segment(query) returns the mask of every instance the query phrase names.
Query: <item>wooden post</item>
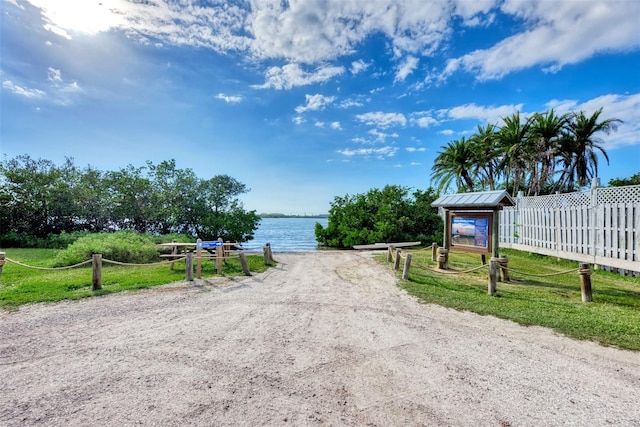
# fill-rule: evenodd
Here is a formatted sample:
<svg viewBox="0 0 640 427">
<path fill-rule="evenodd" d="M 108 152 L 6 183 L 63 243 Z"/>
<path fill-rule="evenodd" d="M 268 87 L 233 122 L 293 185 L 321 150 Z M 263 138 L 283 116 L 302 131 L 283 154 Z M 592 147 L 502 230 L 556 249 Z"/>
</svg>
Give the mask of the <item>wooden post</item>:
<svg viewBox="0 0 640 427">
<path fill-rule="evenodd" d="M 175 246 L 172 246 L 172 250 L 171 255 L 175 256 L 171 258 L 172 260 L 176 258 L 174 257 L 177 256 L 178 250 L 178 249 L 177 245 L 173 245 Z M 170 265 L 170 269 L 173 270 L 174 270 L 174 264 L 176 264 L 172 261 Z M 172 243 L 177 243 L 177 240 L 172 240 Z"/>
<path fill-rule="evenodd" d="M 96 291 L 102 289 L 101 282 L 102 257 L 101 254 L 92 254 L 92 290 Z"/>
<path fill-rule="evenodd" d="M 197 279 L 201 279 L 201 274 L 202 252 L 202 240 L 198 237 L 196 244 L 196 277 Z"/>
<path fill-rule="evenodd" d="M 434 263 L 437 259 L 437 254 L 438 246 L 436 242 L 433 242 L 432 245 L 432 260 Z"/>
<path fill-rule="evenodd" d="M 409 278 L 409 273 L 412 255 L 413 254 L 407 253 L 406 256 L 403 270 L 402 279 L 404 280 L 408 280 Z"/>
<path fill-rule="evenodd" d="M 500 265 L 501 277 L 503 282 L 509 282 L 508 264 L 508 260 L 507 255 L 502 254 L 498 259 Z"/>
<path fill-rule="evenodd" d="M 438 268 L 441 269 L 447 269 L 448 267 L 448 249 L 442 248 L 438 248 L 438 255 L 437 259 L 438 263 Z"/>
<path fill-rule="evenodd" d="M 6 261 L 6 253 L 4 252 L 0 252 L 0 279 L 2 275 L 3 266 L 5 265 Z"/>
<path fill-rule="evenodd" d="M 271 264 L 269 259 L 268 248 L 266 245 L 263 248 L 264 263 L 267 265 L 269 265 Z"/>
<path fill-rule="evenodd" d="M 186 254 L 185 267 L 185 280 L 190 282 L 193 281 L 193 252 L 189 252 Z"/>
<path fill-rule="evenodd" d="M 481 261 L 482 265 L 486 265 L 486 254 L 481 254 Z"/>
<path fill-rule="evenodd" d="M 216 260 L 217 272 L 219 275 L 222 274 L 223 264 L 222 265 L 224 254 L 224 244 L 223 240 L 220 236 L 217 240 L 219 242 L 219 246 L 216 246 Z"/>
<path fill-rule="evenodd" d="M 498 270 L 499 263 L 497 259 L 492 257 L 489 261 L 489 272 L 488 295 L 493 296 L 496 292 L 496 285 Z"/>
<path fill-rule="evenodd" d="M 580 272 L 581 290 L 582 302 L 592 302 L 592 297 L 591 278 L 590 279 L 591 273 L 590 265 L 587 263 L 581 263 L 580 265 L 579 274 Z"/>
<path fill-rule="evenodd" d="M 394 247 L 393 245 L 389 245 L 388 248 L 387 258 L 387 262 L 393 262 L 393 257 Z"/>
<path fill-rule="evenodd" d="M 244 253 L 240 253 L 239 255 L 239 259 L 242 267 L 243 273 L 247 276 L 251 276 L 251 273 L 249 269 L 245 254 Z"/>
<path fill-rule="evenodd" d="M 274 262 L 272 250 L 271 246 L 269 242 L 266 243 L 268 254 L 270 262 Z"/>
<path fill-rule="evenodd" d="M 399 269 L 401 254 L 402 250 L 401 248 L 397 248 L 394 262 L 394 270 L 398 271 Z"/>
</svg>

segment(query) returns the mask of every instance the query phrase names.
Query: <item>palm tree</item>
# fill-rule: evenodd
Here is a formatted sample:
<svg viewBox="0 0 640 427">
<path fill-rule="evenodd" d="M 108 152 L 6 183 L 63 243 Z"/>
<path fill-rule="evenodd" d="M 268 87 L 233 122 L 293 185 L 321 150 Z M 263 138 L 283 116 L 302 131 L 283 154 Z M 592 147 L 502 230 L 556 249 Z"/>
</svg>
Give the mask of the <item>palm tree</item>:
<svg viewBox="0 0 640 427">
<path fill-rule="evenodd" d="M 481 180 L 483 189 L 487 187 L 491 190 L 496 190 L 496 182 L 499 178 L 500 173 L 499 164 L 501 153 L 498 147 L 498 129 L 496 125 L 492 124 L 487 124 L 485 128 L 477 127 L 478 132 L 470 138 L 474 152 L 476 173 Z"/>
<path fill-rule="evenodd" d="M 565 128 L 569 122 L 569 114 L 557 116 L 552 108 L 550 111 L 543 113 L 537 113 L 532 116 L 531 121 L 528 138 L 531 143 L 531 147 L 537 155 L 537 162 L 531 163 L 531 179 L 529 189 L 529 193 L 535 195 L 539 195 L 547 184 L 550 179 L 555 173 L 555 166 L 556 162 L 555 157 L 559 147 L 559 141 Z"/>
<path fill-rule="evenodd" d="M 504 124 L 498 133 L 498 145 L 503 155 L 499 167 L 505 171 L 505 183 L 507 188 L 509 188 L 509 179 L 512 175 L 512 192 L 515 196 L 520 186 L 526 181 L 526 172 L 534 153 L 529 143 L 528 134 L 531 125 L 529 119 L 522 123 L 519 112 L 515 112 L 512 117 L 502 117 Z"/>
<path fill-rule="evenodd" d="M 471 175 L 475 167 L 475 160 L 474 153 L 471 142 L 463 137 L 461 139 L 450 142 L 438 154 L 434 162 L 432 169 L 432 178 L 438 186 L 438 192 L 440 193 L 448 188 L 454 178 L 459 192 L 462 189 L 470 192 L 474 192 L 474 182 Z"/>
<path fill-rule="evenodd" d="M 559 156 L 564 167 L 560 181 L 560 186 L 568 191 L 574 191 L 575 184 L 579 187 L 585 186 L 591 178 L 597 176 L 598 170 L 597 150 L 601 152 L 608 164 L 608 156 L 602 145 L 605 141 L 595 136 L 598 132 L 603 132 L 608 135 L 613 131 L 617 131 L 617 123 L 623 123 L 618 119 L 607 119 L 598 121 L 602 112 L 602 107 L 589 117 L 585 116 L 584 112 L 573 113 L 561 141 Z"/>
</svg>

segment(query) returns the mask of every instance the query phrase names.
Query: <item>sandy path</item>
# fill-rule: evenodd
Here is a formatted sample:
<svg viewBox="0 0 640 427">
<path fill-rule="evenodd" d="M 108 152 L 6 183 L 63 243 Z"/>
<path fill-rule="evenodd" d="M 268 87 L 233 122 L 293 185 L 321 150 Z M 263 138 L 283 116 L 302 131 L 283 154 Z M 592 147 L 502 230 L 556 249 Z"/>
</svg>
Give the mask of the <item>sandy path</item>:
<svg viewBox="0 0 640 427">
<path fill-rule="evenodd" d="M 0 313 L 0 425 L 346 425 L 484 425 L 488 426 L 605 425 L 640 426 L 640 354 L 567 339 L 542 328 L 526 328 L 501 320 L 420 303 L 394 286 L 396 280 L 387 267 L 376 264 L 367 253 L 331 252 L 306 254 L 275 254 L 281 264 L 263 275 L 226 281 L 225 287 L 182 285 L 71 302 L 27 306 L 15 313 Z"/>
</svg>

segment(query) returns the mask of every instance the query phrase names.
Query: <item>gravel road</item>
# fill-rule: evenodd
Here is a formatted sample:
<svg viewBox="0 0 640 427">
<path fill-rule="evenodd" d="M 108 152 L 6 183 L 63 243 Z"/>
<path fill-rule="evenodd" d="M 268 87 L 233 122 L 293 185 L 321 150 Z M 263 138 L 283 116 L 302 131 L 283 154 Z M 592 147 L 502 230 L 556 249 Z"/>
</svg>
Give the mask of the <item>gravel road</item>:
<svg viewBox="0 0 640 427">
<path fill-rule="evenodd" d="M 113 426 L 117 425 L 202 426 L 242 425 L 431 426 L 566 426 L 640 426 L 640 354 L 568 339 L 543 328 L 521 326 L 495 318 L 423 304 L 396 287 L 396 279 L 388 267 L 375 262 L 367 252 L 275 253 L 278 266 L 256 276 L 232 279 L 218 278 L 199 285 L 175 284 L 140 292 L 124 293 L 78 301 L 26 306 L 15 312 L 0 312 L 0 425 Z"/>
</svg>

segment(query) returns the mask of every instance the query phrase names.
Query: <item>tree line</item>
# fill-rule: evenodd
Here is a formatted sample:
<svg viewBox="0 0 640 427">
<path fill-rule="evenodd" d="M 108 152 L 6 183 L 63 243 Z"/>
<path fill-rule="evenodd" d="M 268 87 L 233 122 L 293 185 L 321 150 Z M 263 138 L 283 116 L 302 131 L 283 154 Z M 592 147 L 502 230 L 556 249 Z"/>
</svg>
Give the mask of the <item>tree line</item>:
<svg viewBox="0 0 640 427">
<path fill-rule="evenodd" d="M 514 195 L 521 190 L 528 196 L 574 191 L 588 184 L 598 174 L 598 153 L 602 154 L 608 164 L 609 159 L 599 135 L 616 131 L 620 120 L 615 118 L 601 119 L 602 108 L 588 116 L 582 111 L 558 115 L 554 110 L 534 114 L 525 120 L 518 112 L 509 117 L 502 118 L 502 126 L 488 124 L 484 127 L 478 126 L 476 134 L 452 141 L 442 148 L 434 162 L 431 177 L 439 192 L 445 191 L 455 183 L 458 192 L 469 192 L 500 189 L 507 189 Z"/>
<path fill-rule="evenodd" d="M 72 158 L 67 158 L 61 166 L 44 159 L 33 159 L 27 154 L 0 161 L 0 241 L 13 243 L 26 237 L 44 238 L 62 233 L 132 230 L 142 233 L 164 234 L 179 233 L 210 240 L 219 238 L 241 242 L 251 240 L 260 220 L 255 211 L 246 211 L 238 197 L 249 190 L 244 184 L 227 175 L 217 175 L 209 179 L 198 178 L 193 170 L 176 168 L 175 159 L 156 164 L 148 162 L 142 167 L 128 166 L 116 171 L 101 171 L 90 166 L 78 168 Z"/>
</svg>

